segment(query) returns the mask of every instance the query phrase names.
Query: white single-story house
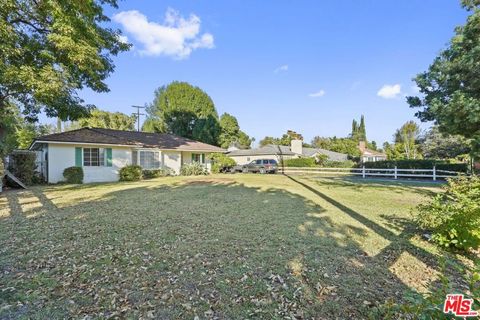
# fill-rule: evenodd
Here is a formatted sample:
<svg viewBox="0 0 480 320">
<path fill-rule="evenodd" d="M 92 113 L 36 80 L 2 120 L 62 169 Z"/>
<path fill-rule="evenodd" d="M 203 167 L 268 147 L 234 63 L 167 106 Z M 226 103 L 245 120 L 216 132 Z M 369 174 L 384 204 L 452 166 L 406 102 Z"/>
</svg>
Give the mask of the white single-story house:
<svg viewBox="0 0 480 320">
<path fill-rule="evenodd" d="M 226 151 L 224 149 L 204 143 L 170 134 L 115 130 L 99 128 L 83 128 L 81 129 L 47 135 L 35 139 L 29 149 L 39 151 L 41 160 L 45 162 L 43 175 L 49 183 L 56 183 L 64 180 L 63 173 L 65 168 L 76 166 L 84 168 L 84 183 L 118 181 L 118 174 L 120 169 L 125 166 L 134 164 L 139 165 L 144 169 L 169 169 L 179 175 L 182 165 L 194 162 L 198 162 L 205 165 L 208 170 L 210 169 L 210 161 L 207 154 Z"/>
<path fill-rule="evenodd" d="M 361 157 L 360 158 L 361 162 L 374 162 L 383 161 L 387 160 L 387 157 L 385 153 L 379 152 L 375 150 L 369 149 L 366 146 L 366 142 L 364 141 L 360 141 L 359 144 L 359 149 L 361 153 Z"/>
<path fill-rule="evenodd" d="M 236 161 L 237 165 L 241 165 L 249 163 L 254 160 L 261 159 L 275 159 L 278 163 L 282 159 L 284 160 L 302 157 L 315 157 L 318 155 L 327 155 L 329 161 L 346 161 L 349 155 L 318 148 L 307 148 L 303 147 L 303 140 L 292 140 L 290 146 L 283 146 L 270 144 L 262 147 L 251 149 L 229 149 L 227 155 Z"/>
</svg>

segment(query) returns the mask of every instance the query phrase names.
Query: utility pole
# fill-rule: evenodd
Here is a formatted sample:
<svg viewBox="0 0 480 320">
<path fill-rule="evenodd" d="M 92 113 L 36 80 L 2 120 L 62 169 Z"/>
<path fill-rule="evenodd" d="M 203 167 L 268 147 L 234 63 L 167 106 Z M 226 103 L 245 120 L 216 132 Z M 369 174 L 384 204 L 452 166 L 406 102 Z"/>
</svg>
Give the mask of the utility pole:
<svg viewBox="0 0 480 320">
<path fill-rule="evenodd" d="M 142 106 L 135 106 L 135 105 L 131 107 L 136 108 L 137 108 L 137 113 L 136 111 L 137 119 L 137 131 L 140 132 L 140 116 L 142 115 L 146 115 L 142 113 L 140 113 L 140 109 L 144 109 L 146 107 Z"/>
</svg>

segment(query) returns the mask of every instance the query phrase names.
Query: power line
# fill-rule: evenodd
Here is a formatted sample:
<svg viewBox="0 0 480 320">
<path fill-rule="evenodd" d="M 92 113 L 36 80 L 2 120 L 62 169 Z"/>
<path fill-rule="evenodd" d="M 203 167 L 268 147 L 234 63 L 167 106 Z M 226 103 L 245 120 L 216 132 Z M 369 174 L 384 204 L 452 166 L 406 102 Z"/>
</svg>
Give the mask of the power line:
<svg viewBox="0 0 480 320">
<path fill-rule="evenodd" d="M 130 107 L 137 108 L 137 113 L 136 111 L 137 119 L 137 131 L 140 131 L 140 116 L 142 115 L 146 115 L 142 113 L 140 113 L 140 109 L 144 109 L 146 107 L 142 106 L 137 106 L 134 105 Z"/>
</svg>

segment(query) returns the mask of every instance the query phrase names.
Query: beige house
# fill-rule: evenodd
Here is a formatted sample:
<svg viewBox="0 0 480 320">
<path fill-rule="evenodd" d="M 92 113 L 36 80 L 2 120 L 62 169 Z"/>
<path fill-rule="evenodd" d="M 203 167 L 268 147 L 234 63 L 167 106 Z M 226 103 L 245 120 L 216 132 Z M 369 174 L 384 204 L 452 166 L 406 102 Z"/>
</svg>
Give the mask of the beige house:
<svg viewBox="0 0 480 320">
<path fill-rule="evenodd" d="M 361 162 L 372 162 L 383 161 L 387 160 L 387 157 L 385 153 L 380 152 L 370 149 L 366 148 L 366 142 L 364 141 L 360 141 L 359 144 L 359 149 L 361 152 L 361 156 L 360 158 Z"/>
<path fill-rule="evenodd" d="M 215 152 L 225 152 L 225 150 L 215 146 L 170 134 L 151 133 L 131 131 L 114 130 L 97 128 L 83 128 L 81 129 L 48 135 L 37 138 L 30 146 L 30 150 L 39 151 L 41 161 L 45 164 L 43 174 L 48 183 L 56 183 L 64 180 L 63 173 L 65 168 L 75 166 L 82 167 L 84 172 L 84 183 L 117 181 L 119 171 L 122 167 L 133 164 L 139 165 L 144 169 L 168 169 L 179 175 L 182 165 L 194 162 L 202 163 L 209 171 L 211 165 L 208 155 Z"/>
<path fill-rule="evenodd" d="M 339 153 L 317 148 L 307 148 L 303 147 L 303 140 L 292 140 L 290 146 L 275 145 L 271 144 L 261 147 L 253 149 L 229 149 L 227 155 L 233 159 L 234 159 L 237 165 L 243 165 L 249 163 L 254 160 L 261 159 L 275 159 L 279 163 L 281 159 L 285 160 L 293 158 L 306 157 L 314 157 L 320 154 L 327 155 L 329 160 L 334 161 L 346 161 L 349 157 L 345 154 Z"/>
</svg>

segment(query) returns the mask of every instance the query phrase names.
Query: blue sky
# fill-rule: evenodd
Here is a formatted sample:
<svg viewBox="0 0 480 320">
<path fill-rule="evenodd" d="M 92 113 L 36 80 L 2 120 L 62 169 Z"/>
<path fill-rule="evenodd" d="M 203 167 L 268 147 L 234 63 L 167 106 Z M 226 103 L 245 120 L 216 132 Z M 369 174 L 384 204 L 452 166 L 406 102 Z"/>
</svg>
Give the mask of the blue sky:
<svg viewBox="0 0 480 320">
<path fill-rule="evenodd" d="M 182 1 L 121 1 L 117 10 L 108 9 L 107 14 L 113 18 L 111 25 L 121 30 L 135 48 L 114 58 L 116 70 L 107 80 L 111 92 L 102 94 L 85 91 L 80 94 L 88 102 L 108 111 L 134 112 L 130 105 L 141 105 L 152 102 L 155 88 L 175 80 L 186 81 L 203 89 L 212 97 L 219 113 L 227 112 L 236 116 L 243 130 L 258 140 L 267 135 L 279 136 L 289 129 L 302 133 L 308 143 L 313 136 L 346 136 L 350 131 L 352 119 L 365 115 L 369 140 L 376 140 L 379 144 L 391 140 L 395 129 L 414 117 L 414 111 L 406 104 L 404 96 L 414 93 L 414 84 L 411 80 L 417 73 L 425 70 L 451 37 L 455 26 L 463 24 L 467 15 L 457 0 L 297 1 L 255 1 L 251 0 L 215 1 L 186 0 Z"/>
</svg>

